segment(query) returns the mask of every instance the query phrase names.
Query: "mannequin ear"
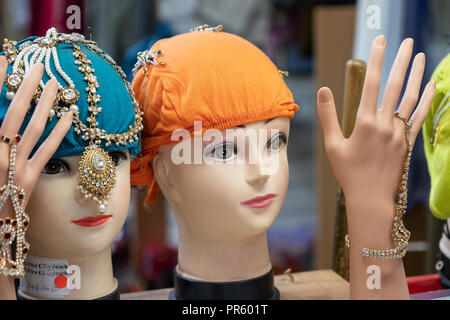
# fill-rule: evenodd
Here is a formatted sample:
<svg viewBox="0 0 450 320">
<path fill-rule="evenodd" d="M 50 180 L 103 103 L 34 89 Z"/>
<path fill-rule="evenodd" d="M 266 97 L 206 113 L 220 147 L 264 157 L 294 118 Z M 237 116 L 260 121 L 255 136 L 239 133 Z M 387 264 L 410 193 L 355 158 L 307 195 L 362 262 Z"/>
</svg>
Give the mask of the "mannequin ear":
<svg viewBox="0 0 450 320">
<path fill-rule="evenodd" d="M 162 155 L 157 154 L 152 161 L 152 166 L 155 179 L 159 187 L 163 194 L 168 200 L 178 202 L 180 201 L 179 193 L 172 182 L 171 177 L 171 173 L 170 166 L 166 159 Z"/>
</svg>

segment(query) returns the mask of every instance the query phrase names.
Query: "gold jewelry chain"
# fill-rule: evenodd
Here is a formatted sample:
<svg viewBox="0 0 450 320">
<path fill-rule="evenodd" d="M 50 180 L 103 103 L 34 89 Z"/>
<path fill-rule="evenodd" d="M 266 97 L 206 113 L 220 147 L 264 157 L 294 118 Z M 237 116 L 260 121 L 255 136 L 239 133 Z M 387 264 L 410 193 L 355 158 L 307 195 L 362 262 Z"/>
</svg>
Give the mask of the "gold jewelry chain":
<svg viewBox="0 0 450 320">
<path fill-rule="evenodd" d="M 402 220 L 403 215 L 406 213 L 407 203 L 407 185 L 409 169 L 412 151 L 412 144 L 409 132 L 412 126 L 413 122 L 408 120 L 397 112 L 393 113 L 405 123 L 405 136 L 407 144 L 407 154 L 398 193 L 396 198 L 394 219 L 392 233 L 393 239 L 396 246 L 394 249 L 382 250 L 377 250 L 365 248 L 362 248 L 362 256 L 374 258 L 391 259 L 400 259 L 404 257 L 406 253 L 409 239 L 410 237 L 410 231 L 407 230 Z M 350 248 L 350 240 L 347 233 L 345 237 L 345 243 L 346 247 Z"/>
</svg>

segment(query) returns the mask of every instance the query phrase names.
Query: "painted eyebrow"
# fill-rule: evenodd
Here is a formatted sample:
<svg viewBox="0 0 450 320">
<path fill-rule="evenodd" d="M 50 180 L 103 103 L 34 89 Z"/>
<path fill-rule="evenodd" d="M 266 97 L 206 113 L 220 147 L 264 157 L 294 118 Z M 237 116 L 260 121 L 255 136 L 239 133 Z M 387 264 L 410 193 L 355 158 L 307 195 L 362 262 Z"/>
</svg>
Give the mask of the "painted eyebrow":
<svg viewBox="0 0 450 320">
<path fill-rule="evenodd" d="M 276 118 L 273 118 L 265 120 L 265 124 L 269 123 L 270 122 Z M 237 125 L 239 126 L 235 126 L 238 128 L 245 128 L 245 125 Z"/>
</svg>

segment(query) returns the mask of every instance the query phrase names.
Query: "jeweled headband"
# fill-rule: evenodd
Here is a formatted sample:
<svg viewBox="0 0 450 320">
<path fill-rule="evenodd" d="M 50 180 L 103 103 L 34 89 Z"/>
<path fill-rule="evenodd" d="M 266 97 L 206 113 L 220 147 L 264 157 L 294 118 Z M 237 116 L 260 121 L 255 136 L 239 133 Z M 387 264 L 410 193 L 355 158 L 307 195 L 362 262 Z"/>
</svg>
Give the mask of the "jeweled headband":
<svg viewBox="0 0 450 320">
<path fill-rule="evenodd" d="M 98 202 L 98 213 L 103 214 L 106 210 L 107 201 L 117 180 L 115 166 L 107 151 L 128 149 L 132 155 L 140 152 L 139 134 L 142 129 L 142 113 L 130 85 L 125 79 L 125 74 L 112 58 L 97 46 L 96 42 L 85 39 L 82 35 L 75 33 L 70 34 L 58 33 L 55 28 L 50 28 L 44 37 L 32 37 L 19 42 L 5 40 L 3 50 L 9 64 L 4 86 L 0 99 L 0 120 L 4 118 L 8 106 L 22 82 L 24 75 L 32 65 L 39 62 L 44 64 L 45 70 L 40 86 L 36 92 L 30 111 L 23 124 L 21 133 L 31 118 L 32 110 L 39 99 L 45 83 L 54 77 L 58 82 L 58 94 L 53 107 L 50 112 L 45 131 L 36 146 L 33 154 L 51 131 L 56 123 L 55 117 L 59 118 L 70 109 L 74 114 L 73 125 L 52 158 L 76 155 L 82 155 L 79 164 L 79 174 L 78 189 L 88 198 Z"/>
</svg>

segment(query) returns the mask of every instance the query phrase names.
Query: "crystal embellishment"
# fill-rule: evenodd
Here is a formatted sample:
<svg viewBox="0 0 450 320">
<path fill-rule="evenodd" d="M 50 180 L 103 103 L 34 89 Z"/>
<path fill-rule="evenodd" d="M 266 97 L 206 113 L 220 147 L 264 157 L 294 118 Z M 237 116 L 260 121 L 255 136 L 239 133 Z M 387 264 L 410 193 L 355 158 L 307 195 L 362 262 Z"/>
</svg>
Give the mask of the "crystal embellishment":
<svg viewBox="0 0 450 320">
<path fill-rule="evenodd" d="M 78 91 L 75 88 L 67 87 L 63 89 L 62 88 L 61 99 L 62 101 L 67 104 L 71 104 L 75 103 L 78 99 L 79 95 Z"/>
<path fill-rule="evenodd" d="M 63 94 L 65 99 L 71 99 L 75 98 L 75 94 L 73 89 L 68 89 L 64 90 Z"/>
<path fill-rule="evenodd" d="M 9 77 L 8 78 L 8 83 L 13 86 L 18 86 L 20 84 L 21 80 L 20 76 L 16 75 L 18 74 L 14 74 Z"/>
<path fill-rule="evenodd" d="M 49 37 L 42 37 L 44 38 L 40 39 L 39 44 L 41 47 L 52 47 L 55 43 L 53 39 Z"/>
<path fill-rule="evenodd" d="M 106 167 L 106 161 L 104 157 L 99 153 L 95 153 L 94 157 L 93 158 L 93 165 L 95 169 L 99 171 L 103 171 Z"/>
<path fill-rule="evenodd" d="M 22 77 L 22 76 L 17 73 L 12 73 L 7 76 L 6 85 L 10 90 L 17 90 L 21 83 L 23 78 Z"/>
</svg>

